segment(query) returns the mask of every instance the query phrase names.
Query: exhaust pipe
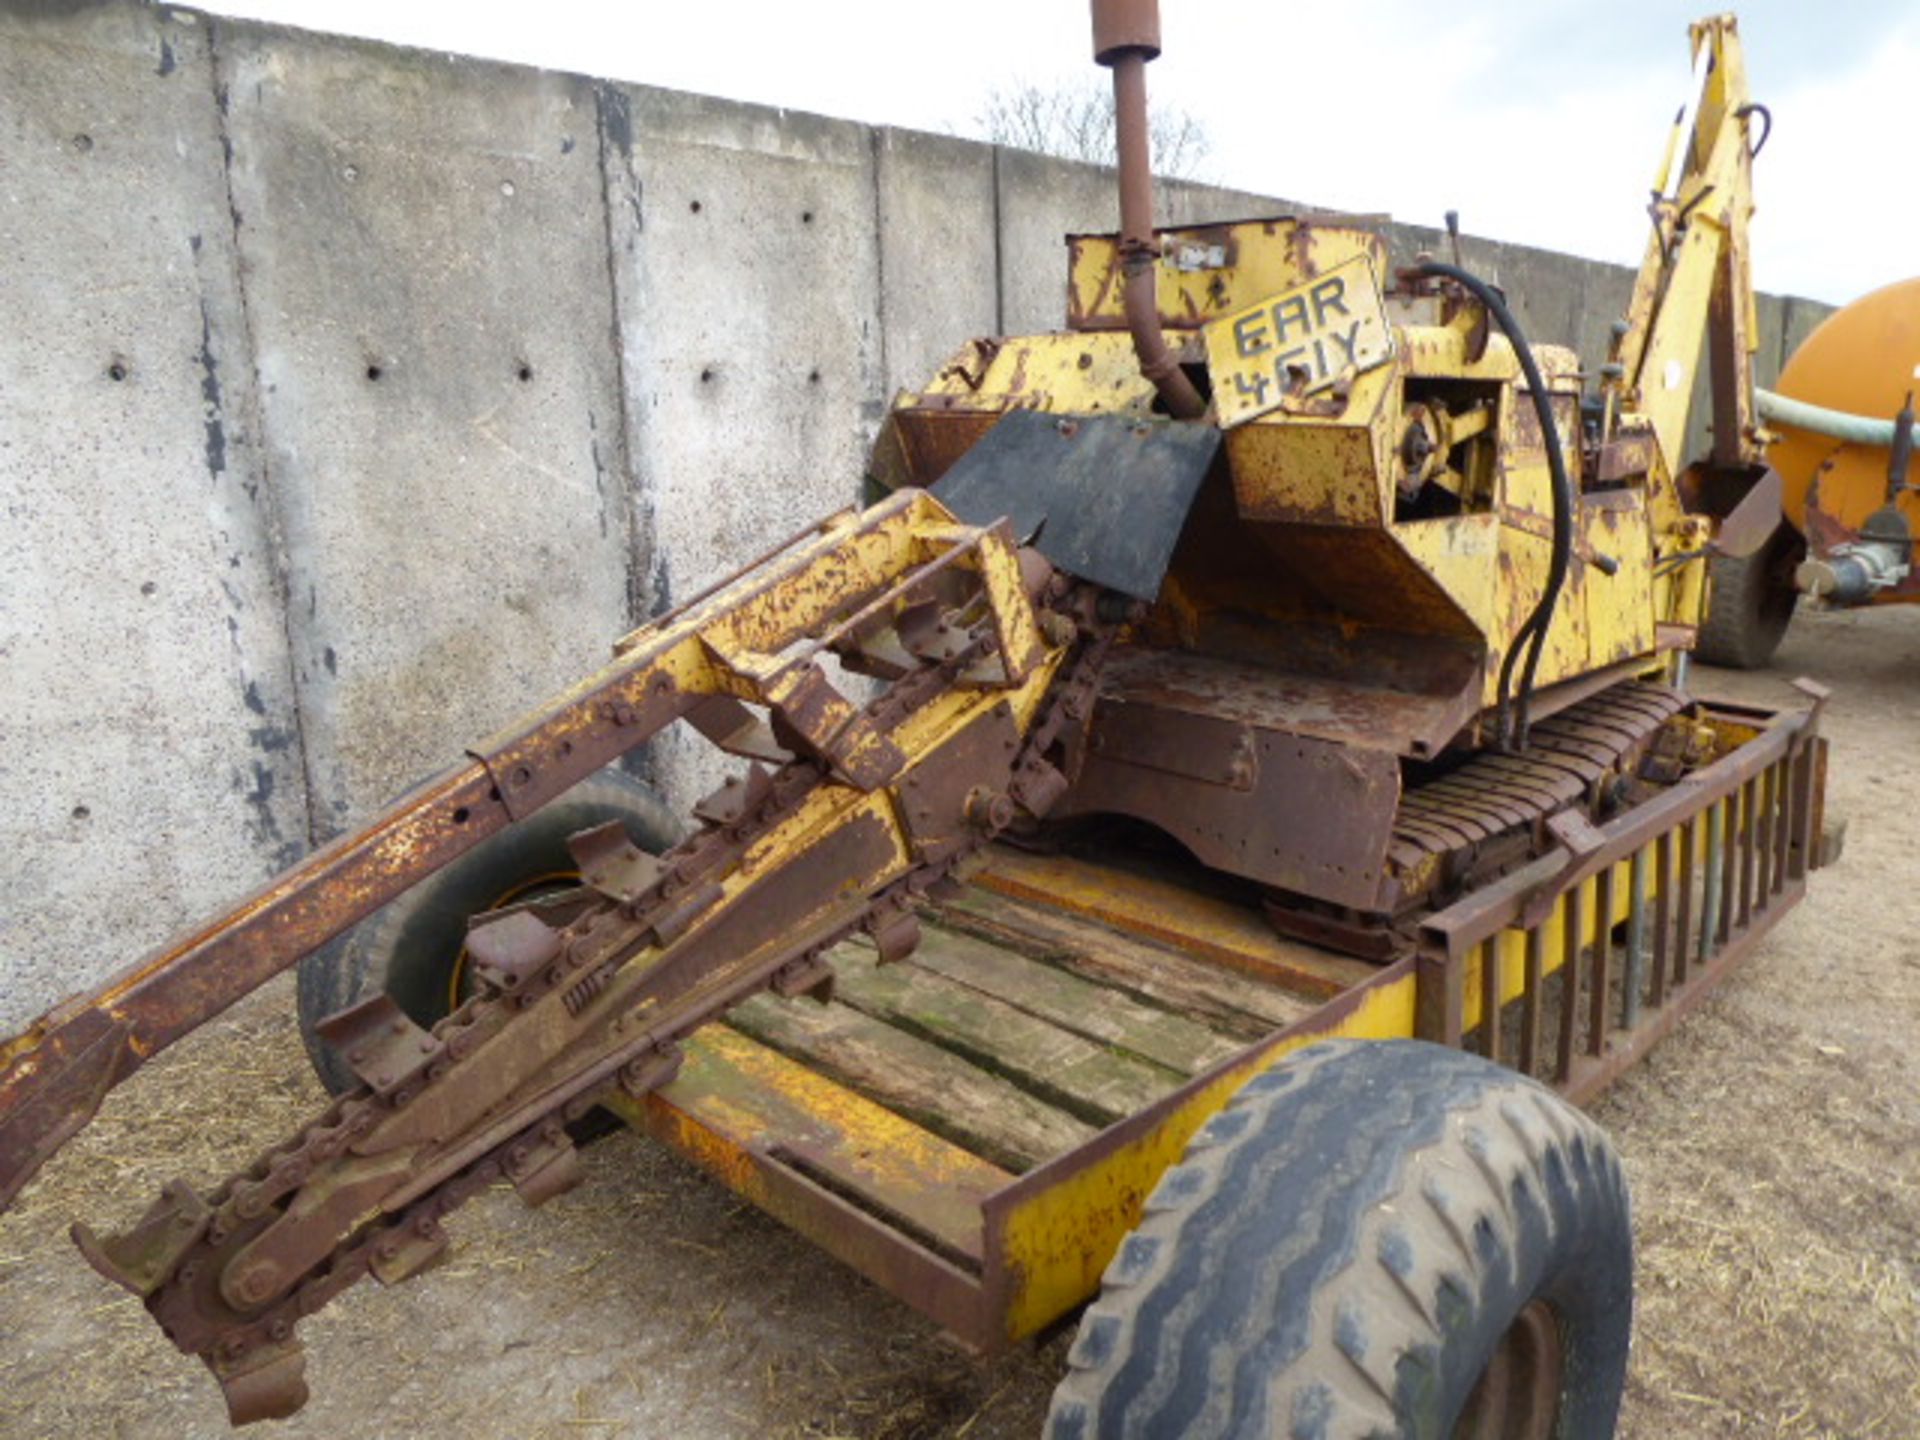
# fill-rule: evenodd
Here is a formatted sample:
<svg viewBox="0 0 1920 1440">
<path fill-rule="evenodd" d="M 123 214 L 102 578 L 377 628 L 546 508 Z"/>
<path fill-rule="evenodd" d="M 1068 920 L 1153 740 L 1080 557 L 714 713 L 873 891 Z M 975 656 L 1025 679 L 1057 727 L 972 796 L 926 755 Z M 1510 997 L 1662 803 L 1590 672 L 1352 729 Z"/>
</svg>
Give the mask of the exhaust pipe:
<svg viewBox="0 0 1920 1440">
<path fill-rule="evenodd" d="M 1113 71 L 1121 221 L 1118 251 L 1124 277 L 1124 308 L 1141 373 L 1154 385 L 1169 413 L 1179 419 L 1197 419 L 1205 413 L 1206 404 L 1168 349 L 1161 329 L 1157 299 L 1158 248 L 1153 235 L 1151 159 L 1147 115 L 1145 64 L 1160 53 L 1158 0 L 1091 0 L 1095 60 Z"/>
</svg>

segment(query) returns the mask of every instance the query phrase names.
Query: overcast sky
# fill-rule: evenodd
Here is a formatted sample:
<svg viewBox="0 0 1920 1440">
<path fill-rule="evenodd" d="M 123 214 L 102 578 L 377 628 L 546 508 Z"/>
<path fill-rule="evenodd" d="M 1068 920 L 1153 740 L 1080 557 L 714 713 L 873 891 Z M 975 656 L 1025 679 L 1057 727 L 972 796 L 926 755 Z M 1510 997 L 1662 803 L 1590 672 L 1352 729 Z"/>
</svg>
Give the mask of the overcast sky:
<svg viewBox="0 0 1920 1440">
<path fill-rule="evenodd" d="M 1162 0 L 1164 55 L 1149 69 L 1150 92 L 1201 119 L 1213 141 L 1199 178 L 1252 191 L 1435 225 L 1453 207 L 1467 231 L 1637 265 L 1646 234 L 1645 203 L 1667 124 L 1688 86 L 1687 22 L 1708 11 L 1710 0 L 1390 0 Z M 891 0 L 709 0 L 705 3 L 607 5 L 589 0 L 465 0 L 457 5 L 364 0 L 212 0 L 215 11 L 915 128 L 968 134 L 991 87 L 1078 79 L 1092 70 L 1085 0 L 973 0 L 961 7 Z M 1755 167 L 1754 273 L 1759 287 L 1839 302 L 1920 272 L 1920 192 L 1912 167 L 1920 125 L 1920 0 L 1750 0 L 1739 8 L 1753 94 L 1773 111 L 1776 134 Z"/>
</svg>

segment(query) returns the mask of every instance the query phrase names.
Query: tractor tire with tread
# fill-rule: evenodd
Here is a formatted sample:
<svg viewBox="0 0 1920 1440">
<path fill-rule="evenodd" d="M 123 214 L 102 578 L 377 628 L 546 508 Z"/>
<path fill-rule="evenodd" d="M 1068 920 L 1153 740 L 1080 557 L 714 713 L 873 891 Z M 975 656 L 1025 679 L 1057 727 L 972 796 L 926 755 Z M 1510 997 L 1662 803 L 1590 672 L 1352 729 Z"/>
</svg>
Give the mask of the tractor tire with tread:
<svg viewBox="0 0 1920 1440">
<path fill-rule="evenodd" d="M 1695 654 L 1702 662 L 1733 669 L 1757 669 L 1767 664 L 1787 633 L 1799 596 L 1792 577 L 1795 565 L 1805 553 L 1805 544 L 1791 527 L 1783 525 L 1761 549 L 1746 557 L 1713 556 L 1709 562 L 1711 576 L 1707 615 L 1696 640 Z"/>
<path fill-rule="evenodd" d="M 623 822 L 636 845 L 655 854 L 678 842 L 682 827 L 650 788 L 612 766 L 593 774 L 532 815 L 492 837 L 298 962 L 297 1003 L 301 1034 L 313 1066 L 329 1093 L 340 1093 L 356 1082 L 346 1063 L 315 1033 L 319 1021 L 384 988 L 416 1022 L 428 1026 L 449 1012 L 452 969 L 463 948 L 469 917 L 500 904 L 501 898 L 536 877 L 575 871 L 566 843 L 569 836 L 615 819 Z"/>
<path fill-rule="evenodd" d="M 1305 1049 L 1255 1078 L 1197 1134 L 1181 1162 L 1167 1171 L 1105 1273 L 1102 1293 L 1087 1309 L 1046 1422 L 1050 1440 L 1114 1437 L 1553 1437 L 1586 1440 L 1613 1435 L 1624 1379 L 1631 1322 L 1632 1244 L 1626 1181 L 1604 1132 L 1550 1089 L 1475 1056 L 1418 1041 L 1333 1041 Z"/>
</svg>

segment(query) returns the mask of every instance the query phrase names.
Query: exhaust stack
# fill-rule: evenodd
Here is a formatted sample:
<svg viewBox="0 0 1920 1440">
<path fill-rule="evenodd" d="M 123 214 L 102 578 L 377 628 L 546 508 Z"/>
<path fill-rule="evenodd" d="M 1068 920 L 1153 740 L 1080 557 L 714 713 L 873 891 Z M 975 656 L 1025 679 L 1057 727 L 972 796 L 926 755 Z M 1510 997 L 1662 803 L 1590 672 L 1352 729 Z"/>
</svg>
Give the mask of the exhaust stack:
<svg viewBox="0 0 1920 1440">
<path fill-rule="evenodd" d="M 1091 0 L 1095 61 L 1112 69 L 1121 211 L 1119 251 L 1124 277 L 1124 309 L 1142 375 L 1153 383 L 1171 415 L 1180 419 L 1198 419 L 1207 406 L 1165 344 L 1158 313 L 1156 264 L 1160 254 L 1153 233 L 1151 164 L 1144 65 L 1160 53 L 1158 0 Z"/>
</svg>

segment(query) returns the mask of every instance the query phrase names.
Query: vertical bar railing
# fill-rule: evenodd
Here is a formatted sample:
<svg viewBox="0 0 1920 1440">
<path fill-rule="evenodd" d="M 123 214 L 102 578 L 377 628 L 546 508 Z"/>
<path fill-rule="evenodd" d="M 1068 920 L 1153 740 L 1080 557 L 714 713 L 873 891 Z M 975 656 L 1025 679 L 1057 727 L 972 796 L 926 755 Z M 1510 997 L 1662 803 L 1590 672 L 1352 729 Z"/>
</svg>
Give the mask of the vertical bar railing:
<svg viewBox="0 0 1920 1440">
<path fill-rule="evenodd" d="M 1816 710 L 1775 717 L 1729 753 L 1595 831 L 1577 854 L 1569 842 L 1439 912 L 1422 925 L 1417 956 L 1417 1034 L 1444 1043 L 1468 1043 L 1485 1056 L 1549 1080 L 1580 1100 L 1595 1094 L 1648 1049 L 1732 967 L 1803 892 L 1808 871 L 1817 864 L 1823 755 Z M 1518 1040 L 1511 1047 L 1501 1025 L 1510 1005 L 1518 1005 Z M 1730 720 L 1752 728 L 1743 712 Z"/>
</svg>

